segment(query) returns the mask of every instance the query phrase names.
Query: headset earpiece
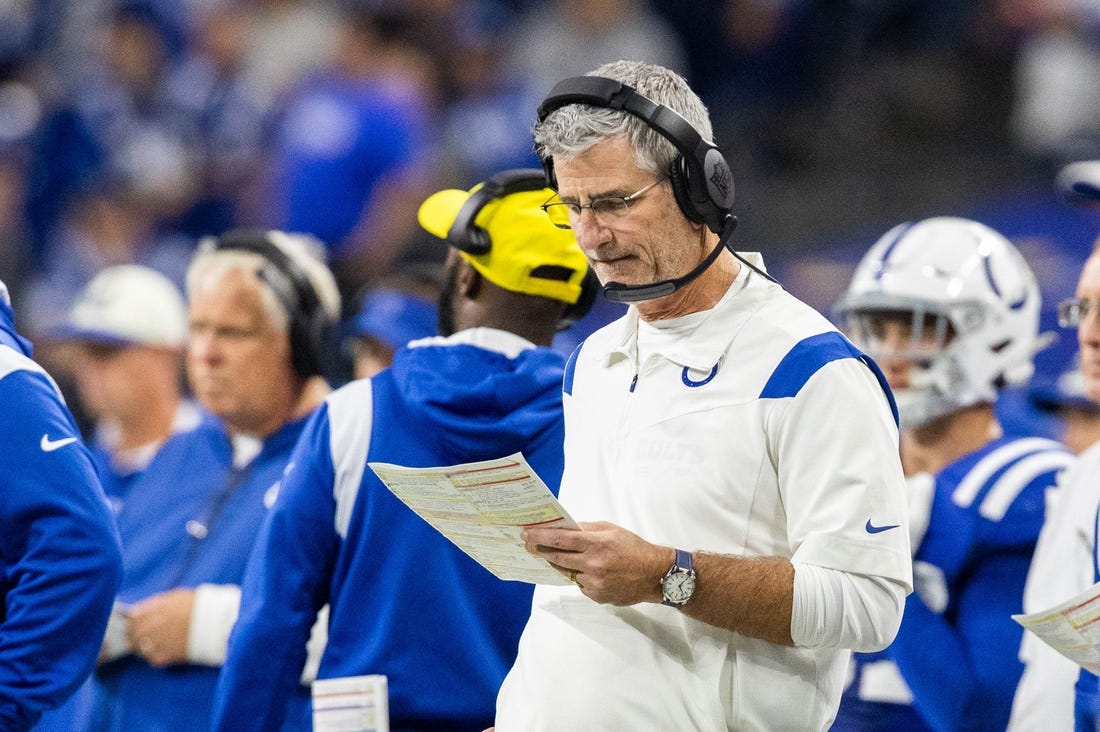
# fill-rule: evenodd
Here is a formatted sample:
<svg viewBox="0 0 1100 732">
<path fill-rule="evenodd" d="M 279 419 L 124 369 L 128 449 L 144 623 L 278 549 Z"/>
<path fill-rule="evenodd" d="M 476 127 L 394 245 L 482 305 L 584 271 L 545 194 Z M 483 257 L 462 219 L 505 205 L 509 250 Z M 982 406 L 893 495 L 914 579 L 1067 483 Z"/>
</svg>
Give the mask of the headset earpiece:
<svg viewBox="0 0 1100 732">
<path fill-rule="evenodd" d="M 602 286 L 594 271 L 589 266 L 581 282 L 581 292 L 576 302 L 566 306 L 557 327 L 559 332 L 567 329 L 587 315 L 591 309 L 601 291 Z"/>
<path fill-rule="evenodd" d="M 477 226 L 473 226 L 464 232 L 465 240 L 463 249 L 471 254 L 479 255 L 488 253 L 491 248 L 491 242 L 488 233 L 482 228 Z"/>
<path fill-rule="evenodd" d="M 558 190 L 556 175 L 552 157 L 548 157 L 542 158 L 540 155 L 540 161 L 542 165 L 544 176 L 545 187 L 549 188 L 556 191 Z"/>
<path fill-rule="evenodd" d="M 504 170 L 496 174 L 470 195 L 460 208 L 449 230 L 446 238 L 449 244 L 462 251 L 472 255 L 483 255 L 490 251 L 491 241 L 487 231 L 475 223 L 479 212 L 492 200 L 516 193 L 545 189 L 547 172 L 532 168 Z"/>
<path fill-rule="evenodd" d="M 700 214 L 689 186 L 690 175 L 688 171 L 685 158 L 679 154 L 669 167 L 668 177 L 674 197 L 680 209 L 689 220 L 698 224 L 706 223 L 704 217 Z"/>
<path fill-rule="evenodd" d="M 239 250 L 252 252 L 265 258 L 265 266 L 256 275 L 272 289 L 287 314 L 292 363 L 296 372 L 303 377 L 323 374 L 323 357 L 331 335 L 332 324 L 307 274 L 280 248 L 269 240 L 267 232 L 262 230 L 236 229 L 209 240 L 214 251 Z"/>
</svg>

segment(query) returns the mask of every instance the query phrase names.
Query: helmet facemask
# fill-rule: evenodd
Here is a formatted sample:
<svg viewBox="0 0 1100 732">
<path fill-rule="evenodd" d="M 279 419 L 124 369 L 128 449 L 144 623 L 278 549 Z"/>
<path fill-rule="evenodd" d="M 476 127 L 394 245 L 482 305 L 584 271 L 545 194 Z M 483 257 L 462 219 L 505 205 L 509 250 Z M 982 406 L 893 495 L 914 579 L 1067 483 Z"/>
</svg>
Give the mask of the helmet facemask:
<svg viewBox="0 0 1100 732">
<path fill-rule="evenodd" d="M 891 384 L 899 412 L 902 429 L 918 428 L 940 417 L 976 403 L 992 402 L 996 395 L 995 388 L 982 382 L 982 375 L 973 373 L 966 366 L 976 358 L 969 340 L 956 338 L 959 329 L 955 322 L 973 322 L 981 313 L 960 304 L 946 310 L 936 303 L 909 303 L 911 309 L 897 309 L 899 302 L 888 308 L 859 308 L 849 312 L 846 328 L 855 344 L 879 364 Z"/>
</svg>

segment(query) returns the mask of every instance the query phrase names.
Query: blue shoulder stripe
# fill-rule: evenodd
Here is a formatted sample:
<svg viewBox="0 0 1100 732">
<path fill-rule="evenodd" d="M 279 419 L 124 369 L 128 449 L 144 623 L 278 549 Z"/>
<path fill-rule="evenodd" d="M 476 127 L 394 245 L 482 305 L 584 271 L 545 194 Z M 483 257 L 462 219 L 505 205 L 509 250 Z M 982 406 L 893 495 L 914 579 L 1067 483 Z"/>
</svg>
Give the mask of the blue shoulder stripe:
<svg viewBox="0 0 1100 732">
<path fill-rule="evenodd" d="M 860 351 L 837 331 L 829 331 L 801 340 L 787 353 L 776 367 L 760 394 L 761 399 L 794 397 L 814 374 L 828 363 L 845 358 L 854 358 L 864 363 L 874 374 L 888 401 L 895 423 L 898 424 L 898 409 L 885 377 L 875 362 Z"/>
<path fill-rule="evenodd" d="M 583 340 L 574 350 L 567 359 L 564 370 L 563 381 L 563 392 L 568 395 L 572 395 L 573 382 L 577 359 L 580 351 L 583 346 Z"/>
</svg>

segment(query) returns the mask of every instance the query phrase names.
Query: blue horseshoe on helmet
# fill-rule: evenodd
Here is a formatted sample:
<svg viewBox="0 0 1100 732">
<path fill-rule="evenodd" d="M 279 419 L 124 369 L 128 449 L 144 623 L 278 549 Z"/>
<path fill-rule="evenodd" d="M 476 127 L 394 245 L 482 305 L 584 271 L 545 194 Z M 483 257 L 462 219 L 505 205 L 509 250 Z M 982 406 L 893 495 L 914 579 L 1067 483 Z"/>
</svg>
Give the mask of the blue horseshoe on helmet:
<svg viewBox="0 0 1100 732">
<path fill-rule="evenodd" d="M 988 255 L 983 257 L 983 265 L 985 274 L 993 292 L 998 297 L 1003 297 L 1001 292 L 994 279 L 990 259 Z M 1026 289 L 1025 289 L 1020 299 L 1014 302 L 1008 303 L 1008 307 L 1012 310 L 1019 310 L 1027 302 L 1028 296 Z"/>
</svg>

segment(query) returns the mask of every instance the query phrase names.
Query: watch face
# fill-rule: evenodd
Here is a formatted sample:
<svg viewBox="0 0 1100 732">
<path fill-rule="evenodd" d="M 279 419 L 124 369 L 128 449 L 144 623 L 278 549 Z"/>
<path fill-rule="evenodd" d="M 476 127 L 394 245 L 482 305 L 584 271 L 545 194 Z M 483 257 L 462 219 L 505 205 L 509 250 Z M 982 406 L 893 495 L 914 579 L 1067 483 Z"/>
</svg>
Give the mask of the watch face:
<svg viewBox="0 0 1100 732">
<path fill-rule="evenodd" d="M 663 593 L 666 599 L 671 602 L 680 603 L 686 602 L 693 594 L 695 586 L 695 578 L 692 573 L 685 571 L 675 571 L 666 577 L 663 586 Z"/>
</svg>

